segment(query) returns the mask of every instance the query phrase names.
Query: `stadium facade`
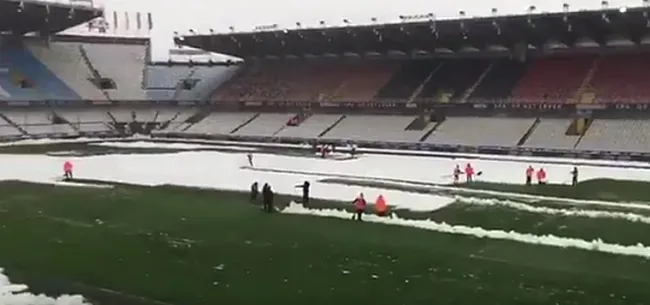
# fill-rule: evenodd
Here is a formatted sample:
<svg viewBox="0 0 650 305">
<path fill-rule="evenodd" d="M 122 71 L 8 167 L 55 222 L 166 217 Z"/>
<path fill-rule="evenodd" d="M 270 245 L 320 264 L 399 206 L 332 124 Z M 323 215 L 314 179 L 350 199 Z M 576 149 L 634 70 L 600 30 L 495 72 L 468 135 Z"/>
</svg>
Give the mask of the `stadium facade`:
<svg viewBox="0 0 650 305">
<path fill-rule="evenodd" d="M 149 39 L 57 34 L 64 29 L 93 21 L 103 13 L 92 7 L 6 0 L 0 2 L 0 102 L 0 135 L 6 139 L 33 137 L 73 137 L 89 135 L 126 136 L 136 133 L 168 138 L 226 139 L 239 141 L 342 144 L 354 142 L 361 146 L 420 150 L 642 160 L 650 160 L 650 121 L 646 119 L 650 102 L 650 80 L 644 75 L 650 66 L 650 8 L 504 16 L 439 21 L 432 18 L 392 24 L 295 29 L 185 36 L 177 38 L 177 44 L 242 58 L 244 62 L 151 62 Z"/>
</svg>

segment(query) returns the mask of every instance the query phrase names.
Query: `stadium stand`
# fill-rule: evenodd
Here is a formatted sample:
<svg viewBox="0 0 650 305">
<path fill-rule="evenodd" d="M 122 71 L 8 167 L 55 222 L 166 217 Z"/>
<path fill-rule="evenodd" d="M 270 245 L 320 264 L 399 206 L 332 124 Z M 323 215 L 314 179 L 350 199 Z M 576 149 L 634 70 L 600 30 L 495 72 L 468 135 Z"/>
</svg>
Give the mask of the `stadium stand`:
<svg viewBox="0 0 650 305">
<path fill-rule="evenodd" d="M 26 49 L 21 46 L 15 46 L 3 45 L 0 51 L 0 79 L 0 85 L 9 94 L 9 99 L 16 100 L 78 100 L 80 97 L 62 81 L 52 73 Z"/>
<path fill-rule="evenodd" d="M 376 96 L 376 100 L 395 100 L 409 100 L 413 95 L 418 87 L 422 86 L 440 63 L 435 60 L 409 60 L 402 64 L 402 66 L 394 73 L 390 79 L 378 92 Z"/>
<path fill-rule="evenodd" d="M 431 99 L 440 102 L 446 102 L 459 101 L 471 86 L 475 84 L 490 65 L 490 61 L 479 59 L 467 59 L 463 60 L 457 59 L 443 61 L 441 68 L 435 72 L 431 79 L 427 82 L 417 99 Z"/>
<path fill-rule="evenodd" d="M 254 119 L 259 114 L 246 112 L 242 113 L 222 113 L 215 112 L 211 113 L 198 123 L 194 124 L 185 131 L 187 133 L 217 135 L 225 135 L 233 133 L 240 127 Z"/>
<path fill-rule="evenodd" d="M 573 149 L 579 139 L 579 136 L 573 135 L 567 135 L 567 131 L 571 123 L 571 119 L 561 119 L 545 118 L 540 120 L 535 128 L 522 146 L 526 147 L 535 148 L 566 149 Z"/>
<path fill-rule="evenodd" d="M 0 55 L 0 137 L 21 137 L 149 134 L 171 136 L 298 142 L 310 141 L 340 144 L 350 141 L 381 147 L 400 146 L 436 150 L 553 155 L 613 151 L 647 154 L 650 159 L 647 117 L 649 112 L 650 84 L 644 74 L 650 64 L 650 55 L 642 48 L 650 8 L 635 8 L 622 15 L 617 11 L 571 12 L 572 34 L 565 31 L 566 13 L 477 19 L 468 24 L 458 20 L 436 21 L 440 31 L 432 35 L 429 21 L 359 27 L 335 27 L 269 32 L 186 35 L 179 44 L 243 58 L 244 64 L 218 63 L 148 62 L 148 39 L 52 36 L 50 40 L 28 36 L 19 43 L 3 38 Z M 627 36 L 633 46 L 608 45 L 608 36 Z M 578 46 L 586 38 L 605 48 Z M 540 25 L 535 36 L 525 31 L 531 24 Z M 57 30 L 93 16 L 80 13 L 83 18 L 57 27 Z M 551 41 L 561 41 L 565 48 L 549 47 Z M 603 15 L 620 14 L 603 24 Z M 631 28 L 638 38 L 622 30 Z M 53 23 L 69 19 L 51 18 Z M 471 46 L 477 52 L 465 52 Z"/>
<path fill-rule="evenodd" d="M 512 147 L 516 146 L 522 137 L 535 121 L 535 118 L 510 118 L 506 117 L 500 118 L 466 117 L 449 117 L 424 141 L 427 143 L 445 145 L 487 146 L 505 146 Z"/>
<path fill-rule="evenodd" d="M 414 120 L 414 116 L 388 115 L 348 115 L 328 132 L 324 134 L 321 138 L 326 139 L 335 139 L 347 141 L 356 141 L 383 142 L 381 141 L 404 143 L 412 142 L 417 142 L 425 135 L 425 131 L 419 130 L 406 130 L 409 124 Z"/>
<path fill-rule="evenodd" d="M 608 103 L 646 102 L 650 100 L 650 79 L 646 76 L 647 72 L 650 68 L 650 55 L 646 54 L 627 54 L 625 55 L 612 55 L 603 57 L 599 62 L 592 79 L 590 86 L 595 92 L 598 102 Z"/>
<path fill-rule="evenodd" d="M 328 131 L 329 128 L 332 127 L 345 117 L 344 115 L 336 114 L 314 114 L 309 117 L 298 126 L 287 126 L 275 135 L 278 137 L 283 138 L 308 139 L 313 139 L 318 137 Z"/>
<path fill-rule="evenodd" d="M 250 122 L 242 126 L 237 131 L 233 132 L 234 135 L 243 136 L 263 136 L 269 137 L 274 136 L 283 129 L 284 129 L 287 123 L 295 114 L 262 113 Z"/>
<path fill-rule="evenodd" d="M 502 101 L 509 98 L 513 89 L 528 67 L 529 62 L 507 59 L 501 59 L 499 60 L 495 60 L 492 67 L 472 92 L 469 98 L 470 100 L 485 101 Z"/>
<path fill-rule="evenodd" d="M 339 81 L 339 86 L 332 95 L 332 101 L 367 101 L 372 99 L 380 88 L 387 82 L 399 67 L 399 63 L 396 61 L 371 60 L 358 62 L 342 68 L 346 70 Z"/>
<path fill-rule="evenodd" d="M 18 125 L 26 134 L 34 136 L 60 136 L 75 135 L 76 131 L 69 124 L 62 122 L 55 122 L 54 118 L 55 114 L 51 111 L 43 110 L 32 111 L 34 110 L 5 110 L 2 113 L 4 119 L 11 124 Z"/>
<path fill-rule="evenodd" d="M 58 76 L 68 87 L 72 89 L 84 100 L 101 100 L 106 98 L 98 87 L 93 84 L 92 74 L 83 61 L 79 53 L 78 45 L 73 43 L 53 42 L 48 45 L 40 43 L 32 42 L 28 44 L 29 49 L 34 55 L 39 60 L 54 74 Z"/>
<path fill-rule="evenodd" d="M 97 134 L 112 134 L 113 129 L 109 124 L 112 120 L 108 113 L 108 108 L 96 108 L 92 109 L 84 108 L 67 108 L 65 109 L 58 109 L 56 112 L 65 120 L 77 131 L 82 135 Z"/>
<path fill-rule="evenodd" d="M 129 45 L 125 45 L 105 43 L 86 43 L 77 45 L 82 58 L 88 64 L 88 68 L 97 72 L 96 78 L 101 78 L 102 80 L 96 80 L 96 85 L 100 87 L 111 99 L 118 100 L 143 100 L 147 97 L 145 91 L 142 87 L 142 71 L 144 63 L 146 46 L 137 44 Z"/>
<path fill-rule="evenodd" d="M 237 70 L 238 66 L 213 66 L 195 65 L 176 63 L 160 63 L 147 66 L 147 98 L 155 100 L 173 100 L 194 101 L 205 100 L 223 83 L 229 79 Z"/>
<path fill-rule="evenodd" d="M 513 97 L 519 100 L 529 102 L 566 102 L 575 97 L 584 80 L 587 76 L 589 71 L 594 65 L 594 56 L 564 56 L 560 57 L 543 58 L 536 60 L 532 63 L 516 86 L 513 93 Z"/>
<path fill-rule="evenodd" d="M 600 119 L 593 122 L 577 146 L 577 148 L 582 150 L 607 151 L 638 152 L 646 152 L 650 151 L 650 122 L 646 119 L 628 119 L 622 120 Z"/>
</svg>

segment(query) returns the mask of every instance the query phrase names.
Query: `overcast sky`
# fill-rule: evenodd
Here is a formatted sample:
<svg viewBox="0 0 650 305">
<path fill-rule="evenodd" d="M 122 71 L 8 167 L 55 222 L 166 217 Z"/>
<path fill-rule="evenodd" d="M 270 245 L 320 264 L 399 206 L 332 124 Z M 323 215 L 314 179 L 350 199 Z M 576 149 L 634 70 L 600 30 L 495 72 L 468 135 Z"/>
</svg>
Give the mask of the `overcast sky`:
<svg viewBox="0 0 650 305">
<path fill-rule="evenodd" d="M 103 4 L 108 11 L 152 12 L 154 19 L 154 29 L 152 36 L 154 43 L 154 57 L 167 59 L 166 51 L 172 46 L 171 39 L 174 30 L 185 35 L 189 29 L 194 29 L 200 33 L 206 33 L 211 28 L 218 32 L 227 32 L 229 26 L 234 26 L 237 30 L 246 31 L 252 30 L 253 26 L 276 24 L 283 28 L 294 28 L 296 22 L 300 22 L 305 26 L 316 26 L 319 20 L 324 20 L 329 25 L 342 25 L 342 19 L 347 18 L 352 24 L 370 23 L 370 18 L 375 17 L 381 22 L 397 21 L 399 15 L 405 15 L 433 13 L 440 19 L 457 17 L 459 10 L 464 10 L 468 16 L 491 16 L 491 8 L 497 8 L 500 14 L 524 14 L 530 5 L 536 6 L 538 12 L 547 12 L 562 11 L 562 4 L 568 2 L 571 10 L 597 9 L 601 7 L 601 0 L 529 0 L 525 1 L 511 0 L 298 0 L 123 0 L 95 0 L 95 2 Z M 609 0 L 609 7 L 636 6 L 643 6 L 643 0 Z"/>
</svg>

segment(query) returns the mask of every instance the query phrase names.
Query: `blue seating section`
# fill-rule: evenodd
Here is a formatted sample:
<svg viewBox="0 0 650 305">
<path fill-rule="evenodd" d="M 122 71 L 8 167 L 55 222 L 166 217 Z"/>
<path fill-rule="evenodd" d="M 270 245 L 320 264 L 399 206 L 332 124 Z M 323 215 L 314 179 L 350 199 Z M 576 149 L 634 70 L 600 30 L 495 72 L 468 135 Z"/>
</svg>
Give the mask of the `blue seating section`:
<svg viewBox="0 0 650 305">
<path fill-rule="evenodd" d="M 59 100 L 78 100 L 82 98 L 70 88 L 27 50 L 23 49 L 5 49 L 0 51 L 0 81 L 0 96 L 3 90 L 10 94 L 9 100 L 40 100 L 44 99 Z M 31 88 L 21 88 L 18 82 L 21 78 L 28 79 L 32 86 Z"/>
<path fill-rule="evenodd" d="M 66 84 L 73 83 L 79 79 L 63 79 L 65 75 L 55 73 L 26 48 L 0 48 L 0 100 L 82 100 L 81 96 Z M 149 65 L 147 69 L 145 88 L 148 100 L 170 100 L 175 97 L 180 100 L 192 101 L 197 100 L 206 100 L 216 89 L 220 85 L 227 80 L 237 71 L 237 67 L 173 65 Z M 178 84 L 187 79 L 192 81 L 196 84 L 191 90 L 177 90 Z M 53 61 L 61 56 L 62 62 L 73 60 L 79 54 L 75 53 L 68 56 L 58 55 L 54 57 L 50 56 Z M 20 80 L 25 80 L 31 85 L 26 88 L 20 85 Z M 55 62 L 54 66 L 70 67 Z M 67 49 L 58 48 L 59 53 Z M 46 48 L 40 52 L 49 52 Z M 85 70 L 78 73 L 88 73 Z"/>
</svg>

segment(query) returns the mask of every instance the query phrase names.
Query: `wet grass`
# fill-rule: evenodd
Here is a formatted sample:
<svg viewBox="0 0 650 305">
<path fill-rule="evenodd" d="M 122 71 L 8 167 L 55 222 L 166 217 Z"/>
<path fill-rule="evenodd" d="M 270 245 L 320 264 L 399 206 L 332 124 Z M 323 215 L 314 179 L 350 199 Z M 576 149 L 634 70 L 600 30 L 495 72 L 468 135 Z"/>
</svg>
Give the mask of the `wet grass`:
<svg viewBox="0 0 650 305">
<path fill-rule="evenodd" d="M 155 300 L 179 305 L 256 304 L 280 302 L 320 304 L 474 304 L 478 299 L 483 304 L 641 304 L 650 298 L 648 289 L 650 265 L 646 259 L 445 234 L 408 228 L 313 217 L 263 213 L 242 193 L 172 187 L 140 187 L 120 185 L 112 189 L 69 188 L 10 182 L 0 183 L 0 265 L 7 267 L 9 276 L 14 275 L 44 291 L 83 292 L 81 285 L 101 302 L 103 297 L 91 291 L 99 287 L 145 298 L 150 305 Z M 347 206 L 347 203 L 314 201 L 313 206 Z M 137 304 L 133 299 L 124 298 L 121 302 L 108 300 L 107 304 L 124 305 Z M 283 203 L 295 198 L 278 196 L 277 201 Z"/>
</svg>

